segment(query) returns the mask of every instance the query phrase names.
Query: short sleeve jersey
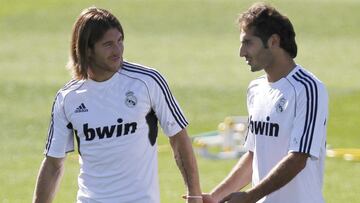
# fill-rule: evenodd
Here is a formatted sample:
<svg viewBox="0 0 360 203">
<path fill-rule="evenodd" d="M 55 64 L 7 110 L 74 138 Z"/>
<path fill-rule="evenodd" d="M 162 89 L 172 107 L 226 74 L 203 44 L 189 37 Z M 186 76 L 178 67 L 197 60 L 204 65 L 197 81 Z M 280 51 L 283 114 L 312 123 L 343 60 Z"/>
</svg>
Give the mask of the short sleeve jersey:
<svg viewBox="0 0 360 203">
<path fill-rule="evenodd" d="M 157 126 L 158 122 L 166 135 L 170 137 L 185 128 L 188 124 L 177 102 L 173 96 L 166 81 L 156 70 L 132 63 L 124 62 L 122 68 L 108 80 L 103 82 L 98 82 L 91 80 L 71 81 L 58 92 L 52 110 L 51 119 L 45 153 L 49 157 L 65 157 L 66 152 L 74 150 L 74 137 L 76 138 L 79 152 L 80 172 L 78 179 L 78 202 L 92 203 L 97 202 L 107 203 L 120 202 L 156 203 L 160 202 L 159 196 L 157 152 L 156 140 L 158 132 Z"/>
<path fill-rule="evenodd" d="M 252 81 L 248 87 L 247 102 L 249 117 L 249 129 L 245 144 L 246 148 L 254 153 L 253 162 L 253 172 L 252 179 L 253 185 L 257 185 L 270 171 L 274 166 L 290 152 L 297 152 L 306 153 L 310 155 L 305 168 L 293 179 L 287 184 L 278 190 L 261 199 L 259 202 L 274 203 L 288 202 L 295 203 L 320 203 L 324 202 L 322 194 L 323 175 L 326 144 L 326 129 L 328 113 L 328 95 L 325 86 L 312 74 L 300 66 L 298 64 L 287 76 L 273 83 L 268 82 L 266 76 L 261 77 Z"/>
</svg>

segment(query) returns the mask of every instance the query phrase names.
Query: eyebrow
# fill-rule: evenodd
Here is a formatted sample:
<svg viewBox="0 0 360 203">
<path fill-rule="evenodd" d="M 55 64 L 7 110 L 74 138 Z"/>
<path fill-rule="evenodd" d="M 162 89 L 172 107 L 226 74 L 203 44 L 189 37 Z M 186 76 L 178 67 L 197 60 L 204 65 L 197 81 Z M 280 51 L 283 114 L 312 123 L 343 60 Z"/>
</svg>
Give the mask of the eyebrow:
<svg viewBox="0 0 360 203">
<path fill-rule="evenodd" d="M 101 44 L 103 45 L 111 44 L 114 42 L 111 40 L 107 41 L 106 41 Z M 118 40 L 123 41 L 124 39 L 122 35 L 121 35 L 118 39 L 117 41 L 120 41 Z"/>
<path fill-rule="evenodd" d="M 114 42 L 111 40 L 107 41 L 106 41 L 101 44 L 105 45 L 107 44 L 111 44 Z M 117 40 L 119 41 L 120 39 L 120 41 L 124 39 L 121 37 Z"/>
<path fill-rule="evenodd" d="M 107 42 L 103 42 L 102 45 L 105 45 L 112 44 L 112 41 L 105 41 Z"/>
</svg>

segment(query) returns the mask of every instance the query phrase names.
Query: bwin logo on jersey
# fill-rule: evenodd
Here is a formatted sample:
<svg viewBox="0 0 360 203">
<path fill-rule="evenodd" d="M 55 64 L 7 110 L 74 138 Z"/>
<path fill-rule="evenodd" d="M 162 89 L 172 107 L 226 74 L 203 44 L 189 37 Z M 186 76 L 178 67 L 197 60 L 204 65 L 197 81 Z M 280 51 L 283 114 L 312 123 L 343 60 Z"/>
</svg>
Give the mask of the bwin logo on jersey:
<svg viewBox="0 0 360 203">
<path fill-rule="evenodd" d="M 129 107 L 131 108 L 135 106 L 137 103 L 137 98 L 135 97 L 133 92 L 132 91 L 128 91 L 126 94 L 125 104 Z"/>
<path fill-rule="evenodd" d="M 91 141 L 98 137 L 99 139 L 110 138 L 114 136 L 118 137 L 123 136 L 125 136 L 129 134 L 133 134 L 136 132 L 137 128 L 137 122 L 123 123 L 123 119 L 119 118 L 118 120 L 117 118 L 117 124 L 112 125 L 110 126 L 106 126 L 93 128 L 89 127 L 88 123 L 83 124 L 83 131 L 85 138 L 86 141 Z"/>
<path fill-rule="evenodd" d="M 288 104 L 287 100 L 286 99 L 282 97 L 282 98 L 279 99 L 276 104 L 276 110 L 278 113 L 282 113 L 286 108 Z"/>
<path fill-rule="evenodd" d="M 266 122 L 262 121 L 256 121 L 252 120 L 252 116 L 250 116 L 248 129 L 254 134 L 257 135 L 261 135 L 278 137 L 279 133 L 279 125 L 280 124 L 268 122 L 270 121 L 270 117 L 268 115 L 266 118 Z"/>
</svg>

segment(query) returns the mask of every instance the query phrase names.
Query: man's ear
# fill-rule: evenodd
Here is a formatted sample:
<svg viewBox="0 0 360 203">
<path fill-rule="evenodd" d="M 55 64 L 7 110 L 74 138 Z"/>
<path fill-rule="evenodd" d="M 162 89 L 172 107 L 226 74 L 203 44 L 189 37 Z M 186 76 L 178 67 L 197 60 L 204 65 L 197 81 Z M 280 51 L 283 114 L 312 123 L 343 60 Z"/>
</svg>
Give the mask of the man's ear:
<svg viewBox="0 0 360 203">
<path fill-rule="evenodd" d="M 269 38 L 267 44 L 269 48 L 276 47 L 280 47 L 280 38 L 278 34 L 272 34 Z"/>
</svg>

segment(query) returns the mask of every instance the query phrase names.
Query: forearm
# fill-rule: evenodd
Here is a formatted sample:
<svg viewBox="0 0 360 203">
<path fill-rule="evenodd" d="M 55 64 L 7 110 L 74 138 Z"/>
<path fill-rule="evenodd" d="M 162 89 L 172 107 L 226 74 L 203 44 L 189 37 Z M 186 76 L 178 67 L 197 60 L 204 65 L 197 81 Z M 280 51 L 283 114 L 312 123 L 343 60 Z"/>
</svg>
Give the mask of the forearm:
<svg viewBox="0 0 360 203">
<path fill-rule="evenodd" d="M 252 165 L 253 153 L 249 151 L 243 155 L 226 178 L 216 187 L 212 190 L 211 195 L 218 201 L 219 201 L 226 196 L 233 192 L 237 192 L 238 191 L 249 184 L 251 182 L 252 174 Z"/>
<path fill-rule="evenodd" d="M 59 183 L 63 174 L 64 169 L 62 164 L 58 165 L 51 164 L 49 158 L 45 158 L 40 168 L 39 173 L 36 184 L 33 199 L 33 203 L 50 203 L 54 199 L 56 191 L 59 185 Z"/>
<path fill-rule="evenodd" d="M 174 157 L 177 165 L 181 173 L 188 190 L 188 194 L 195 196 L 201 196 L 201 193 L 198 170 L 196 161 L 194 153 L 192 147 L 190 139 L 187 134 L 185 130 L 183 130 L 172 138 L 170 140 L 174 153 Z"/>
<path fill-rule="evenodd" d="M 269 194 L 279 189 L 284 186 L 288 183 L 305 167 L 308 156 L 307 154 L 295 153 L 290 153 L 272 169 L 266 177 L 255 187 L 247 191 L 252 198 L 256 201 Z"/>
</svg>

